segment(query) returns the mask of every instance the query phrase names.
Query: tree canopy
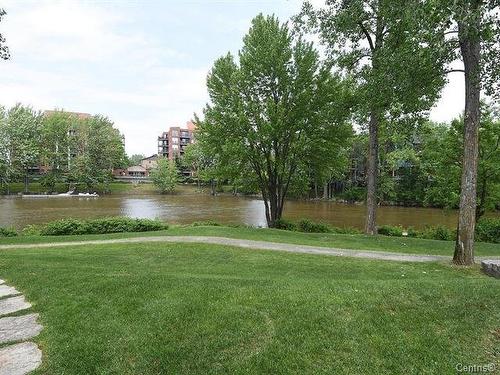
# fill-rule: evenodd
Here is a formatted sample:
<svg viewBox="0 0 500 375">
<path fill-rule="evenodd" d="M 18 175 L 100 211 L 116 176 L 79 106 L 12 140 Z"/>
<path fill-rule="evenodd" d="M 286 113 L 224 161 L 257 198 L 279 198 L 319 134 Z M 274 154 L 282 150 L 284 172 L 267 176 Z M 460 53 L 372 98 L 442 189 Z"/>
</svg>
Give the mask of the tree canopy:
<svg viewBox="0 0 500 375">
<path fill-rule="evenodd" d="M 250 173 L 259 186 L 265 206 L 268 225 L 273 228 L 282 215 L 284 201 L 291 186 L 302 182 L 302 172 L 306 171 L 313 158 L 324 159 L 335 158 L 336 152 L 352 129 L 345 122 L 347 110 L 342 107 L 348 104 L 349 88 L 325 66 L 320 63 L 318 54 L 311 44 L 293 36 L 287 24 L 282 24 L 276 17 L 259 15 L 252 22 L 252 26 L 243 41 L 243 46 L 238 55 L 238 62 L 230 53 L 218 59 L 209 74 L 207 84 L 210 100 L 204 111 L 205 119 L 200 122 L 198 140 L 210 146 L 220 163 L 231 166 L 234 173 Z"/>
</svg>

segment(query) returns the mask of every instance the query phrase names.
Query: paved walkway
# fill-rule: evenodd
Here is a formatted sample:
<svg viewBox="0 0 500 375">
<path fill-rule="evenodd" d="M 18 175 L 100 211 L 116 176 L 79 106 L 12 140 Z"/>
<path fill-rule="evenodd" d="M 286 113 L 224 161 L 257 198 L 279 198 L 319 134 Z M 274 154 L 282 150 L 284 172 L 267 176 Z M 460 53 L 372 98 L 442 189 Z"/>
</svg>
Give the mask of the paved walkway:
<svg viewBox="0 0 500 375">
<path fill-rule="evenodd" d="M 42 353 L 36 344 L 27 340 L 37 336 L 42 329 L 41 325 L 37 323 L 38 314 L 31 313 L 26 315 L 21 315 L 5 316 L 12 314 L 31 308 L 31 304 L 25 300 L 23 295 L 14 288 L 3 284 L 5 281 L 0 279 L 0 288 L 1 292 L 0 307 L 0 345 L 9 344 L 0 348 L 0 375 L 24 375 L 36 369 L 41 363 Z"/>
<path fill-rule="evenodd" d="M 77 241 L 30 244 L 0 245 L 0 250 L 4 250 L 18 248 L 38 248 L 63 247 L 79 245 L 98 244 L 133 243 L 152 242 L 189 243 L 204 243 L 226 245 L 252 249 L 256 249 L 302 253 L 324 255 L 337 256 L 392 261 L 415 262 L 430 262 L 451 260 L 451 256 L 428 255 L 362 250 L 356 250 L 292 244 L 230 238 L 206 236 L 157 236 L 153 237 L 142 237 L 102 240 Z M 477 260 L 487 259 L 479 257 Z"/>
</svg>

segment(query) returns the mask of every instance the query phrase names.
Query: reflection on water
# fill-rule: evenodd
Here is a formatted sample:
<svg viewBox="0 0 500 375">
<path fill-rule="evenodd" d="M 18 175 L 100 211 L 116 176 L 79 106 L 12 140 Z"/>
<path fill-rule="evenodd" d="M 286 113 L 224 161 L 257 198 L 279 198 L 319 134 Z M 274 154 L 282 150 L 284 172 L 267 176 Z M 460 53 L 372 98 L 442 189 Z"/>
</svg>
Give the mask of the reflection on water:
<svg viewBox="0 0 500 375">
<path fill-rule="evenodd" d="M 233 197 L 229 195 L 213 196 L 198 193 L 189 190 L 177 195 L 149 195 L 145 196 L 117 195 L 104 196 L 96 199 L 88 198 L 32 198 L 6 197 L 0 198 L 0 226 L 10 226 L 21 228 L 29 224 L 38 224 L 57 219 L 72 217 L 77 218 L 86 218 L 123 215 L 131 217 L 148 218 L 159 218 L 170 223 L 190 223 L 194 221 L 214 220 L 223 223 L 241 223 L 256 226 L 265 226 L 265 216 L 263 202 L 256 198 Z M 365 207 L 361 205 L 351 205 L 318 201 L 288 201 L 285 206 L 284 216 L 289 219 L 308 218 L 341 227 L 352 227 L 363 228 Z M 378 213 L 378 224 L 401 225 L 405 227 L 411 226 L 421 228 L 426 225 L 446 225 L 452 227 L 456 225 L 456 211 L 424 208 L 380 207 Z"/>
</svg>

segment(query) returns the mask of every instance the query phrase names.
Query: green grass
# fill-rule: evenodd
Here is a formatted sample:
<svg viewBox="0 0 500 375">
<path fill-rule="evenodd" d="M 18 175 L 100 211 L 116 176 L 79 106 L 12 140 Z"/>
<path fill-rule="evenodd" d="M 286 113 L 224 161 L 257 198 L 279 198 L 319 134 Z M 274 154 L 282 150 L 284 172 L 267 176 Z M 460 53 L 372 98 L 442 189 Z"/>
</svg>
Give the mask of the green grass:
<svg viewBox="0 0 500 375">
<path fill-rule="evenodd" d="M 500 343 L 500 316 L 499 281 L 482 275 L 477 268 L 457 269 L 445 264 L 433 263 L 424 264 L 368 261 L 333 257 L 249 250 L 214 245 L 143 243 L 139 244 L 92 245 L 45 249 L 19 249 L 0 252 L 0 276 L 23 292 L 39 314 L 44 329 L 35 340 L 43 351 L 43 365 L 35 374 L 240 374 L 455 374 L 456 363 L 470 364 L 499 363 Z"/>
<path fill-rule="evenodd" d="M 395 252 L 452 256 L 454 247 L 454 241 L 428 240 L 424 239 L 378 236 L 327 234 L 304 233 L 262 228 L 241 228 L 208 226 L 204 227 L 176 226 L 166 231 L 141 233 L 124 233 L 104 235 L 92 235 L 45 237 L 34 236 L 28 237 L 0 238 L 0 244 L 40 243 L 70 241 L 107 239 L 120 238 L 165 235 L 198 235 L 215 236 L 297 244 L 327 247 Z M 500 244 L 484 243 L 476 243 L 475 250 L 477 256 L 500 256 Z"/>
</svg>

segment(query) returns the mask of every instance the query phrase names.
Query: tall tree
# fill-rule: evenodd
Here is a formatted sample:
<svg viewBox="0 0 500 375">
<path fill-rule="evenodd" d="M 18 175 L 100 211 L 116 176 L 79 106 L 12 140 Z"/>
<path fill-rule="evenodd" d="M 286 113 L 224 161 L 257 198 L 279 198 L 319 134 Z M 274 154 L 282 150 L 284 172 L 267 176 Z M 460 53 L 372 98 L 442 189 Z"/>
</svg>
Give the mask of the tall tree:
<svg viewBox="0 0 500 375">
<path fill-rule="evenodd" d="M 6 174 L 5 178 L 8 184 L 14 178 L 24 180 L 24 191 L 28 193 L 29 183 L 29 175 L 31 170 L 39 166 L 40 158 L 40 138 L 42 117 L 40 112 L 35 111 L 30 107 L 26 107 L 19 104 L 17 104 L 7 112 L 6 120 L 0 124 L 3 128 L 0 132 L 3 139 L 6 164 Z"/>
<path fill-rule="evenodd" d="M 198 140 L 211 146 L 212 152 L 217 155 L 218 164 L 237 166 L 240 173 L 251 173 L 257 182 L 263 199 L 268 227 L 273 227 L 282 216 L 285 199 L 291 186 L 300 176 L 300 171 L 307 170 L 308 157 L 315 152 L 323 155 L 334 148 L 342 138 L 343 120 L 348 111 L 340 107 L 347 90 L 330 72 L 328 68 L 321 65 L 312 44 L 293 37 L 287 25 L 280 23 L 276 17 L 259 15 L 252 22 L 252 26 L 243 41 L 243 47 L 239 53 L 239 63 L 229 54 L 217 60 L 208 76 L 207 85 L 211 101 L 204 110 L 205 117 L 199 126 Z"/>
<path fill-rule="evenodd" d="M 71 180 L 78 183 L 83 183 L 88 191 L 100 184 L 104 184 L 106 189 L 112 178 L 112 169 L 126 166 L 126 157 L 123 137 L 113 124 L 107 117 L 97 115 L 79 121 L 74 124 L 70 141 L 70 147 L 75 158 L 70 169 L 71 173 Z"/>
<path fill-rule="evenodd" d="M 326 6 L 316 9 L 306 0 L 301 15 L 295 19 L 299 25 L 319 33 L 321 42 L 326 46 L 329 56 L 337 65 L 354 78 L 358 85 L 359 112 L 361 122 L 368 122 L 369 141 L 366 180 L 367 188 L 365 233 L 376 234 L 377 183 L 379 167 L 379 128 L 389 120 L 401 117 L 408 113 L 424 113 L 433 103 L 444 81 L 434 79 L 441 66 L 435 62 L 436 54 L 430 46 L 415 40 L 412 34 L 419 27 L 415 20 L 415 10 L 420 2 L 416 0 L 360 0 L 340 1 L 326 0 Z"/>
<path fill-rule="evenodd" d="M 4 36 L 0 33 L 0 59 L 6 60 L 10 58 L 10 54 L 8 46 L 6 44 L 6 40 Z M 1 8 L 0 9 L 0 21 L 1 23 L 2 19 L 6 14 L 5 10 Z"/>
<path fill-rule="evenodd" d="M 477 176 L 479 149 L 478 140 L 479 136 L 481 91 L 483 90 L 494 98 L 499 99 L 500 65 L 498 58 L 500 51 L 500 21 L 498 15 L 500 8 L 500 0 L 457 0 L 453 1 L 443 0 L 429 0 L 424 3 L 423 21 L 421 31 L 417 39 L 425 35 L 426 39 L 430 35 L 435 38 L 433 42 L 434 48 L 446 57 L 447 67 L 446 72 L 463 72 L 465 87 L 465 103 L 463 137 L 463 154 L 459 214 L 456 242 L 453 263 L 461 265 L 469 265 L 474 263 L 474 235 L 477 200 Z M 463 64 L 463 69 L 454 69 L 455 59 L 460 59 Z"/>
</svg>

